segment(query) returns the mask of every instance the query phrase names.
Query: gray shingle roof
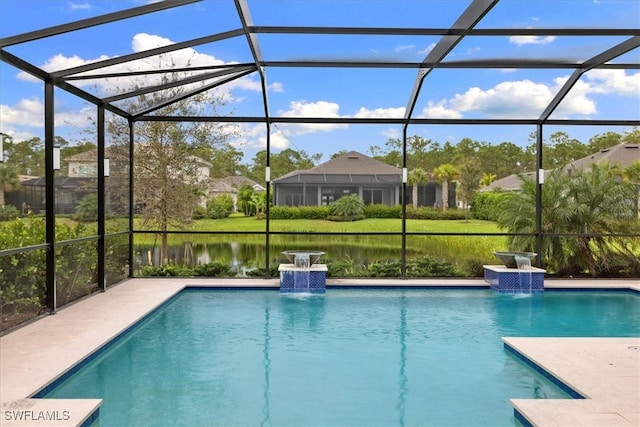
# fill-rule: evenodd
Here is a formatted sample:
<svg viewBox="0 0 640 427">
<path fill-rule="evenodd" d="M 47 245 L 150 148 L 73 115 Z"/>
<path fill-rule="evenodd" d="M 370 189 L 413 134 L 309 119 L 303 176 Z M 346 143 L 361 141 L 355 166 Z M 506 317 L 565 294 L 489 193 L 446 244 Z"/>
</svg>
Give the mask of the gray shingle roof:
<svg viewBox="0 0 640 427">
<path fill-rule="evenodd" d="M 564 167 L 565 170 L 580 169 L 588 168 L 591 165 L 595 163 L 599 164 L 606 161 L 610 162 L 612 164 L 616 164 L 624 168 L 630 165 L 636 161 L 640 161 L 640 143 L 622 143 L 602 150 L 598 152 L 575 161 Z"/>
<path fill-rule="evenodd" d="M 567 171 L 578 169 L 584 169 L 589 167 L 593 164 L 599 164 L 607 161 L 612 164 L 616 164 L 624 168 L 630 165 L 636 161 L 640 161 L 640 144 L 636 143 L 624 143 L 613 146 L 577 160 L 565 166 L 562 170 Z M 519 191 L 521 187 L 521 181 L 518 175 L 514 174 L 495 181 L 489 185 L 479 189 L 483 192 L 496 190 L 511 191 Z M 521 175 L 526 179 L 535 179 L 535 172 L 528 172 Z M 545 171 L 545 177 L 547 176 L 550 171 Z"/>
<path fill-rule="evenodd" d="M 357 182 L 362 183 L 377 182 L 394 183 L 401 182 L 402 170 L 398 168 L 377 160 L 355 151 L 351 151 L 312 168 L 307 170 L 293 171 L 274 180 L 275 183 L 301 181 L 308 182 L 327 182 L 342 183 Z"/>
</svg>

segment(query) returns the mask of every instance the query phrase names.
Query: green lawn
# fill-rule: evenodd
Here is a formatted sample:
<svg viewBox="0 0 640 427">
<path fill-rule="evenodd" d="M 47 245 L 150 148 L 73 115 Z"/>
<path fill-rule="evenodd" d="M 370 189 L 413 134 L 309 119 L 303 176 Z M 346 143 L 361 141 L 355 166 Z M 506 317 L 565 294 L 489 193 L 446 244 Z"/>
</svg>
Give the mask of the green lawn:
<svg viewBox="0 0 640 427">
<path fill-rule="evenodd" d="M 353 222 L 337 222 L 322 220 L 270 220 L 270 231 L 285 232 L 361 232 L 365 233 L 386 232 L 402 232 L 402 223 L 400 219 L 367 219 Z M 464 220 L 407 220 L 407 232 L 484 233 L 495 233 L 500 231 L 494 222 L 469 219 L 468 223 Z M 264 232 L 266 228 L 266 220 L 258 220 L 253 217 L 233 216 L 229 218 L 216 220 L 208 219 L 197 220 L 190 224 L 185 225 L 183 231 L 193 231 Z"/>
</svg>

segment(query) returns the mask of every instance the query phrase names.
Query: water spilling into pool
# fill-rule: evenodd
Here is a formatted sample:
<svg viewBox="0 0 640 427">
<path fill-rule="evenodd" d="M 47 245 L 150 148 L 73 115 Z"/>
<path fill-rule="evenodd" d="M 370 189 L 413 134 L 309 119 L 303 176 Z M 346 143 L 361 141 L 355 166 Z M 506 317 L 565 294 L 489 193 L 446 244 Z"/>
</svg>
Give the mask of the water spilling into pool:
<svg viewBox="0 0 640 427">
<path fill-rule="evenodd" d="M 531 294 L 532 292 L 532 280 L 531 259 L 529 256 L 515 255 L 514 257 L 517 266 L 519 279 L 520 289 L 521 292 Z M 525 282 L 523 284 L 523 277 Z"/>
<path fill-rule="evenodd" d="M 133 425 L 315 426 L 410 425 L 449 426 L 515 426 L 510 398 L 567 398 L 566 394 L 502 348 L 501 336 L 639 336 L 640 314 L 637 295 L 609 292 L 548 292 L 521 299 L 487 290 L 332 290 L 325 294 L 283 294 L 271 291 L 225 291 L 187 290 L 51 392 L 47 397 L 68 398 L 92 397 L 104 399 L 99 422 L 101 427 Z"/>
</svg>

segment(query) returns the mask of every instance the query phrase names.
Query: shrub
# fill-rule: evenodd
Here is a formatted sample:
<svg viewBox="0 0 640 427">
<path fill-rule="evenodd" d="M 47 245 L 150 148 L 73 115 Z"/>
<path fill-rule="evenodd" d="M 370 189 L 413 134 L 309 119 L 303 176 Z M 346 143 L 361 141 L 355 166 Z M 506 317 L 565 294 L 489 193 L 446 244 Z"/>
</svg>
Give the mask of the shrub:
<svg viewBox="0 0 640 427">
<path fill-rule="evenodd" d="M 356 194 L 346 194 L 330 204 L 331 214 L 327 219 L 334 221 L 352 221 L 366 218 L 363 213 L 365 208 L 364 201 Z"/>
<path fill-rule="evenodd" d="M 467 259 L 464 264 L 464 269 L 467 277 L 484 277 L 484 265 L 488 263 L 478 259 Z"/>
<path fill-rule="evenodd" d="M 369 265 L 367 269 L 367 273 L 368 277 L 400 277 L 402 273 L 401 261 L 394 261 L 388 260 L 386 261 L 376 262 Z"/>
<path fill-rule="evenodd" d="M 402 205 L 390 206 L 379 204 L 373 204 L 364 207 L 364 214 L 366 218 L 402 218 Z"/>
<path fill-rule="evenodd" d="M 434 220 L 459 220 L 466 219 L 465 212 L 456 208 L 451 208 L 446 211 L 431 207 L 422 207 L 414 208 L 411 206 L 407 206 L 407 219 Z"/>
<path fill-rule="evenodd" d="M 7 205 L 0 207 L 0 221 L 7 221 L 12 220 L 17 218 L 21 215 L 20 214 L 19 210 L 15 207 L 11 205 Z"/>
<path fill-rule="evenodd" d="M 214 219 L 218 219 L 227 218 L 233 211 L 234 204 L 232 196 L 228 194 L 222 194 L 217 196 L 216 196 L 207 202 L 207 217 Z"/>
<path fill-rule="evenodd" d="M 250 270 L 246 272 L 247 276 L 252 277 L 265 277 L 266 275 L 266 269 L 263 267 L 259 267 L 252 270 Z M 269 272 L 271 277 L 278 277 L 279 275 L 279 263 L 271 263 L 269 267 Z"/>
<path fill-rule="evenodd" d="M 231 268 L 231 266 L 214 261 L 206 264 L 202 264 L 198 265 L 193 268 L 193 275 L 197 276 L 216 277 L 232 277 L 237 274 Z"/>
<path fill-rule="evenodd" d="M 97 194 L 89 194 L 84 196 L 76 208 L 74 215 L 74 219 L 78 221 L 87 222 L 93 222 L 97 220 L 98 210 L 98 199 Z"/>
<path fill-rule="evenodd" d="M 198 206 L 193 210 L 192 219 L 196 220 L 199 219 L 203 219 L 207 217 L 207 211 L 206 207 Z"/>
<path fill-rule="evenodd" d="M 142 276 L 161 277 L 189 277 L 193 275 L 193 273 L 191 269 L 187 267 L 183 267 L 178 265 L 172 264 L 167 264 L 160 266 L 144 266 L 141 272 Z"/>
<path fill-rule="evenodd" d="M 478 193 L 475 195 L 470 207 L 470 211 L 474 219 L 497 221 L 500 213 L 499 205 L 504 200 L 511 196 L 512 193 L 499 192 L 496 191 L 492 192 L 488 192 Z"/>
<path fill-rule="evenodd" d="M 269 215 L 271 219 L 326 219 L 330 214 L 331 209 L 327 206 L 274 206 L 270 208 Z"/>
<path fill-rule="evenodd" d="M 462 275 L 453 265 L 447 262 L 424 258 L 407 261 L 406 270 L 406 275 L 410 277 L 458 277 Z"/>
</svg>

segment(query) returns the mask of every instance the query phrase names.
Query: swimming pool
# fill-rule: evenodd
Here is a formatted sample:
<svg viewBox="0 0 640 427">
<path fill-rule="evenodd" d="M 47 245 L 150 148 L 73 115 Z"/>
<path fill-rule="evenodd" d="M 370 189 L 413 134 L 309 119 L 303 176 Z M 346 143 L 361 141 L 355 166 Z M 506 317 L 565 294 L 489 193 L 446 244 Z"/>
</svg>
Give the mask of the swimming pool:
<svg viewBox="0 0 640 427">
<path fill-rule="evenodd" d="M 499 294 L 485 290 L 332 290 L 321 296 L 282 295 L 272 291 L 234 291 L 186 290 L 47 394 L 46 397 L 96 397 L 105 399 L 99 418 L 100 426 L 147 425 L 515 425 L 509 398 L 555 398 L 567 396 L 503 348 L 500 336 L 639 336 L 640 311 L 636 294 L 617 292 L 553 292 L 525 297 Z"/>
</svg>

